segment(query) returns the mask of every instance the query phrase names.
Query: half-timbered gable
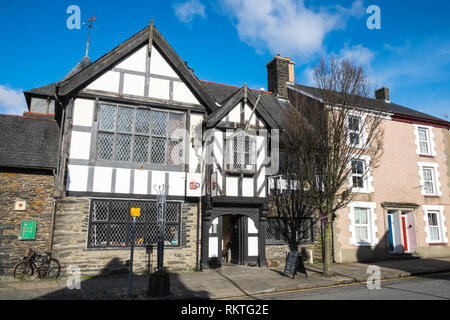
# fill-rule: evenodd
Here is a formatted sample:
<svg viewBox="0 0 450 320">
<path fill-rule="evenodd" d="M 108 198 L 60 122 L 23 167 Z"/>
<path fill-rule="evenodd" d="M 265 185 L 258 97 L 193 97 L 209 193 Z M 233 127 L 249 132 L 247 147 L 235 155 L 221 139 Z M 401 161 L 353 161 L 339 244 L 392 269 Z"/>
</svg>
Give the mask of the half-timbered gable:
<svg viewBox="0 0 450 320">
<path fill-rule="evenodd" d="M 185 64 L 178 64 L 178 68 L 169 64 L 169 59 L 165 54 L 174 52 L 164 41 L 158 42 L 154 36 L 152 46 L 145 42 L 111 65 L 84 82 L 86 87 L 81 88 L 72 101 L 73 107 L 72 127 L 66 184 L 67 191 L 74 192 L 150 195 L 157 195 L 160 185 L 169 185 L 168 196 L 186 196 L 186 173 L 199 173 L 197 152 L 190 142 L 191 126 L 201 121 L 203 113 L 209 108 L 202 104 L 189 87 L 194 83 L 201 87 Z M 91 71 L 87 67 L 83 72 Z M 101 58 L 97 63 L 103 63 Z M 200 180 L 199 175 L 195 179 Z"/>
</svg>

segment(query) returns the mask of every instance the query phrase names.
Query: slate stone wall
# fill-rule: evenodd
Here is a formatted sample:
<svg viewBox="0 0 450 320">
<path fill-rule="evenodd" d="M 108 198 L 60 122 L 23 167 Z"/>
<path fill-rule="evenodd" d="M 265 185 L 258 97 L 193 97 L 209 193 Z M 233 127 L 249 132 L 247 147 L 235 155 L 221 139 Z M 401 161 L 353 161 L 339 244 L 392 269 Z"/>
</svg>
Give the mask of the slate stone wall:
<svg viewBox="0 0 450 320">
<path fill-rule="evenodd" d="M 53 191 L 54 181 L 53 175 L 47 171 L 41 171 L 21 170 L 1 168 L 0 171 L 0 275 L 11 275 L 13 266 L 23 258 L 26 249 L 31 248 L 40 251 L 47 251 L 49 243 L 52 216 L 53 202 L 51 195 Z M 36 233 L 36 240 L 31 240 L 23 241 L 19 240 L 21 223 L 22 220 L 37 220 Z M 26 211 L 15 211 L 15 201 L 26 201 Z"/>
<path fill-rule="evenodd" d="M 93 275 L 126 272 L 128 268 L 130 256 L 130 248 L 87 248 L 87 242 L 89 222 L 90 199 L 82 197 L 66 197 L 58 200 L 54 240 L 54 255 L 61 263 L 61 269 L 63 276 L 70 265 L 79 266 L 82 275 Z M 196 269 L 197 219 L 197 203 L 182 203 L 181 219 L 182 225 L 180 247 L 166 247 L 164 253 L 164 265 L 168 270 L 177 272 L 184 271 L 192 271 Z M 133 271 L 137 273 L 147 273 L 154 270 L 157 265 L 157 251 L 155 246 L 152 254 L 147 253 L 146 248 L 136 247 L 134 253 Z M 199 247 L 197 253 L 201 252 Z"/>
</svg>

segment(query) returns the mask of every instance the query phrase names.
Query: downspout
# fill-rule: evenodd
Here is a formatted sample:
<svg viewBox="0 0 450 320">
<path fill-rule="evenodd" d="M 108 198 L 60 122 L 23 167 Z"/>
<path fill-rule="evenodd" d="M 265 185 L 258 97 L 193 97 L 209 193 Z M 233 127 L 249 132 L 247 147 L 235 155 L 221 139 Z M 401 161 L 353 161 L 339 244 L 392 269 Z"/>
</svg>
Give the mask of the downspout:
<svg viewBox="0 0 450 320">
<path fill-rule="evenodd" d="M 56 218 L 57 198 L 59 194 L 59 188 L 60 184 L 59 178 L 61 170 L 60 171 L 61 159 L 61 150 L 62 138 L 64 129 L 65 121 L 65 108 L 63 108 L 62 104 L 58 97 L 59 85 L 56 85 L 54 97 L 55 99 L 55 107 L 57 102 L 62 109 L 61 127 L 59 139 L 58 150 L 58 158 L 56 170 L 56 179 L 55 186 L 57 195 L 52 197 L 53 201 L 52 216 L 48 251 L 51 253 L 53 249 L 54 232 L 55 226 Z"/>
<path fill-rule="evenodd" d="M 335 247 L 334 230 L 334 218 L 333 221 L 331 225 L 332 241 L 332 259 L 333 263 L 336 263 L 335 258 Z"/>
<path fill-rule="evenodd" d="M 48 251 L 51 253 L 52 251 L 54 235 L 55 224 L 56 216 L 57 199 L 54 197 L 53 197 L 53 202 L 52 217 L 50 235 Z"/>
<path fill-rule="evenodd" d="M 201 196 L 197 204 L 197 230 L 196 249 L 196 271 L 200 271 L 199 256 L 199 250 L 201 241 L 200 236 L 200 223 L 201 219 L 200 218 L 202 205 L 201 207 Z"/>
</svg>

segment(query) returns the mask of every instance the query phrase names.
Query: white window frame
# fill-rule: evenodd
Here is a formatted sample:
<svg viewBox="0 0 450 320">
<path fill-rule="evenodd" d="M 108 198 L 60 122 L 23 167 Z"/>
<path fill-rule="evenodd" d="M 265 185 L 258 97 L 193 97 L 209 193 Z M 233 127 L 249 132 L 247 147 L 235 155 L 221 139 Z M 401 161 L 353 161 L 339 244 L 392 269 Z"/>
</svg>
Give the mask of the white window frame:
<svg viewBox="0 0 450 320">
<path fill-rule="evenodd" d="M 376 235 L 378 228 L 376 224 L 377 216 L 375 212 L 376 206 L 376 202 L 349 202 L 348 206 L 350 210 L 348 215 L 350 222 L 349 230 L 351 235 L 350 244 L 357 246 L 373 246 L 378 244 L 378 239 Z M 356 238 L 356 233 L 355 212 L 355 208 L 367 209 L 368 215 L 368 241 L 358 241 Z"/>
<path fill-rule="evenodd" d="M 365 144 L 366 138 L 367 140 L 364 124 L 366 123 L 366 119 L 367 115 L 359 112 L 349 112 L 346 125 L 348 126 L 348 134 L 347 141 L 348 145 L 352 146 L 356 148 L 362 148 Z M 350 130 L 349 123 L 350 125 L 350 118 L 358 118 L 359 122 L 359 129 L 358 131 Z M 360 143 L 356 144 L 352 144 L 351 142 L 351 138 L 350 137 L 351 133 L 358 133 L 359 135 L 358 142 Z"/>
<path fill-rule="evenodd" d="M 444 213 L 444 206 L 440 205 L 423 205 L 422 208 L 424 212 L 424 216 L 426 237 L 426 243 L 429 244 L 444 243 L 448 243 L 446 220 Z M 430 228 L 428 220 L 428 213 L 437 213 L 437 218 L 439 234 L 439 240 L 431 240 Z"/>
<path fill-rule="evenodd" d="M 416 148 L 416 154 L 420 155 L 429 156 L 436 156 L 434 137 L 433 127 L 424 125 L 420 125 L 414 124 L 414 129 Z M 427 134 L 427 140 L 428 152 L 426 153 L 421 152 L 420 143 L 421 142 L 419 133 L 419 129 L 421 129 L 426 130 Z"/>
<path fill-rule="evenodd" d="M 424 196 L 442 196 L 439 170 L 438 171 L 439 165 L 436 163 L 422 162 L 418 162 L 419 170 L 420 183 L 421 189 L 421 194 Z M 424 168 L 427 168 L 432 169 L 433 186 L 434 192 L 431 194 L 426 192 L 425 187 L 425 181 L 423 171 Z"/>
<path fill-rule="evenodd" d="M 370 156 L 361 156 L 358 158 L 352 158 L 352 160 L 358 160 L 363 161 L 363 167 L 364 173 L 362 174 L 363 178 L 363 188 L 353 187 L 353 178 L 355 176 L 360 176 L 352 173 L 352 164 L 350 160 L 350 164 L 349 185 L 350 186 L 352 187 L 352 192 L 357 193 L 370 193 L 374 192 L 373 182 L 373 178 L 371 174 L 371 170 L 370 163 L 371 160 Z"/>
</svg>

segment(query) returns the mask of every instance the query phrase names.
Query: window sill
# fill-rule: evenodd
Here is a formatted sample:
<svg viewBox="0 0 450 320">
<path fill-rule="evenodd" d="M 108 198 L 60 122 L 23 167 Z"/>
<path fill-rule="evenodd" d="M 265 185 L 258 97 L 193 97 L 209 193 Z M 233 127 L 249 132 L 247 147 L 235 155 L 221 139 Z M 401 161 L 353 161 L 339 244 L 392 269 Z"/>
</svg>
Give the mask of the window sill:
<svg viewBox="0 0 450 320">
<path fill-rule="evenodd" d="M 440 196 L 438 195 L 424 195 L 424 198 L 440 198 Z"/>
<path fill-rule="evenodd" d="M 439 242 L 435 243 L 428 243 L 429 246 L 444 246 L 448 244 L 446 243 Z"/>
<path fill-rule="evenodd" d="M 419 157 L 430 158 L 434 158 L 434 156 L 433 155 L 419 154 Z"/>
<path fill-rule="evenodd" d="M 354 246 L 359 247 L 371 247 L 376 245 L 374 244 L 363 242 L 359 243 L 352 243 Z"/>
<path fill-rule="evenodd" d="M 354 188 L 352 189 L 352 193 L 370 194 L 371 193 L 374 191 L 369 191 L 364 189 Z"/>
<path fill-rule="evenodd" d="M 224 171 L 228 174 L 235 175 L 245 174 L 243 175 L 255 175 L 256 172 L 253 170 L 235 170 L 229 169 Z"/>
</svg>

